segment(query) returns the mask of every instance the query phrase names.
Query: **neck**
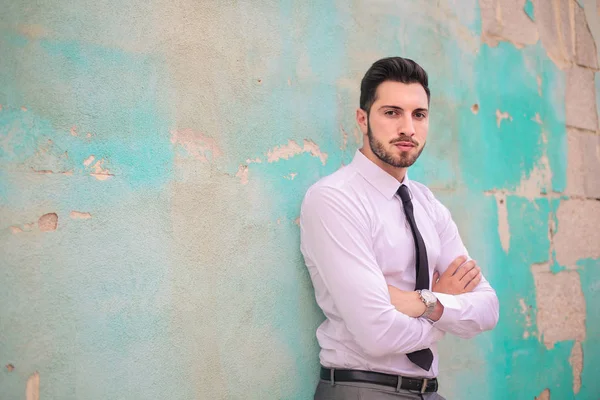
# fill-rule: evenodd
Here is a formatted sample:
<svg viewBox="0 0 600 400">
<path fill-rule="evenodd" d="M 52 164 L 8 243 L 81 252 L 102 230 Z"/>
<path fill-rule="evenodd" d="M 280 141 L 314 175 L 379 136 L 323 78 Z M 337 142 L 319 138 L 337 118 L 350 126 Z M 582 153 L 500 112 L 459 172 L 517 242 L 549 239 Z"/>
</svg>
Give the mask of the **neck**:
<svg viewBox="0 0 600 400">
<path fill-rule="evenodd" d="M 364 144 L 363 147 L 359 149 L 361 153 L 387 173 L 393 177 L 401 183 L 404 179 L 408 168 L 395 167 L 383 161 L 373 153 L 370 147 Z"/>
</svg>

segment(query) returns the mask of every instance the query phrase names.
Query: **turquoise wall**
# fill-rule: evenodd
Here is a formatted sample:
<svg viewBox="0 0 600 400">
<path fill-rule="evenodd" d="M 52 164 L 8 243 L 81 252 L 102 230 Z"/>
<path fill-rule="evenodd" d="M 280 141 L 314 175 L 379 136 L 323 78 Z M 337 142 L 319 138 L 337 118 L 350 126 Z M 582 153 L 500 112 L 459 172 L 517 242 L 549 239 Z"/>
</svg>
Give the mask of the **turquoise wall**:
<svg viewBox="0 0 600 400">
<path fill-rule="evenodd" d="M 470 251 L 498 292 L 502 314 L 497 328 L 469 341 L 447 337 L 441 346 L 441 393 L 450 399 L 532 399 L 547 388 L 554 399 L 597 399 L 600 389 L 592 364 L 600 355 L 600 254 L 582 252 L 574 264 L 561 265 L 553 240 L 562 223 L 559 209 L 574 198 L 567 189 L 566 69 L 551 59 L 542 41 L 520 47 L 504 41 L 493 47 L 482 42 L 482 10 L 477 0 L 328 2 L 151 0 L 116 3 L 94 0 L 0 1 L 0 305 L 0 399 L 36 399 L 51 399 L 311 399 L 319 371 L 315 329 L 322 320 L 299 249 L 298 207 L 309 185 L 349 162 L 362 141 L 354 120 L 361 77 L 372 62 L 383 56 L 400 55 L 416 59 L 430 74 L 432 97 L 429 143 L 410 176 L 427 184 L 451 210 Z M 558 327 L 539 314 L 542 300 L 570 314 L 582 314 L 584 329 Z M 542 282 L 575 273 L 581 288 L 564 288 L 582 303 L 570 302 L 562 291 L 546 293 Z M 519 0 L 535 21 L 538 4 Z M 573 362 L 573 349 L 582 348 L 583 360 Z M 596 201 L 583 194 L 577 201 Z"/>
</svg>

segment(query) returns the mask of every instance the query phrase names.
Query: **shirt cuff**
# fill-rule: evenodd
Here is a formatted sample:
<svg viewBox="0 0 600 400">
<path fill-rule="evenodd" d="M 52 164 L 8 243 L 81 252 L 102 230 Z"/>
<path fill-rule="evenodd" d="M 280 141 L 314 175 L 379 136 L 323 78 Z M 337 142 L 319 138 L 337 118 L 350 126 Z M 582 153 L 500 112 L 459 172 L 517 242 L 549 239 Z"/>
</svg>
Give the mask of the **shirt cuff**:
<svg viewBox="0 0 600 400">
<path fill-rule="evenodd" d="M 441 293 L 434 292 L 434 294 L 437 298 L 440 303 L 444 306 L 444 310 L 439 320 L 434 322 L 433 325 L 439 329 L 446 331 L 453 325 L 460 321 L 461 314 L 462 308 L 460 303 L 456 297 L 452 295 Z"/>
</svg>

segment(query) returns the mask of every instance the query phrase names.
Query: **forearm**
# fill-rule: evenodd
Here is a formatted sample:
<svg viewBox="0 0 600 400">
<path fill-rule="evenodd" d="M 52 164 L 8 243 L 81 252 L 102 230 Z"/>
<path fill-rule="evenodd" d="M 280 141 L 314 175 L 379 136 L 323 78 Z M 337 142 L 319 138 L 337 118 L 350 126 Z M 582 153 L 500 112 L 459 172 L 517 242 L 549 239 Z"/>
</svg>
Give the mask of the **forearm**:
<svg viewBox="0 0 600 400">
<path fill-rule="evenodd" d="M 498 299 L 494 290 L 490 287 L 473 292 L 457 295 L 451 295 L 440 293 L 433 293 L 438 297 L 438 301 L 444 306 L 444 310 L 439 320 L 434 323 L 434 326 L 443 331 L 464 338 L 470 338 L 482 332 L 493 329 L 496 325 L 498 321 L 499 311 L 499 306 Z"/>
<path fill-rule="evenodd" d="M 349 330 L 353 335 L 355 340 L 367 354 L 376 357 L 399 353 L 404 354 L 430 347 L 444 336 L 444 332 L 424 319 L 409 317 L 392 308 L 384 313 L 370 317 L 357 318 L 347 315 L 344 319 Z"/>
</svg>

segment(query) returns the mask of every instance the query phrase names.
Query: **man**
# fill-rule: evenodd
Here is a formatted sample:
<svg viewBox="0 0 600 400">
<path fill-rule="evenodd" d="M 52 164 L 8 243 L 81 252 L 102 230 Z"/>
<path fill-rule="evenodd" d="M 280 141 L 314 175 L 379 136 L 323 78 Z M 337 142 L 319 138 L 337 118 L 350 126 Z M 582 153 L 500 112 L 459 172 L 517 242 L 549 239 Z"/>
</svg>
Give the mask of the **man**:
<svg viewBox="0 0 600 400">
<path fill-rule="evenodd" d="M 475 261 L 470 259 L 449 212 L 424 185 L 408 179 L 407 170 L 418 158 L 425 145 L 428 132 L 430 91 L 426 72 L 412 60 L 395 57 L 378 60 L 372 65 L 361 82 L 360 108 L 356 112 L 356 120 L 363 134 L 364 143 L 349 165 L 320 180 L 309 189 L 303 202 L 300 220 L 301 232 L 301 249 L 314 286 L 316 299 L 327 318 L 317 330 L 322 368 L 314 399 L 443 399 L 437 392 L 438 365 L 436 343 L 447 332 L 466 339 L 496 326 L 498 320 L 499 306 L 496 293 L 482 275 Z"/>
</svg>

